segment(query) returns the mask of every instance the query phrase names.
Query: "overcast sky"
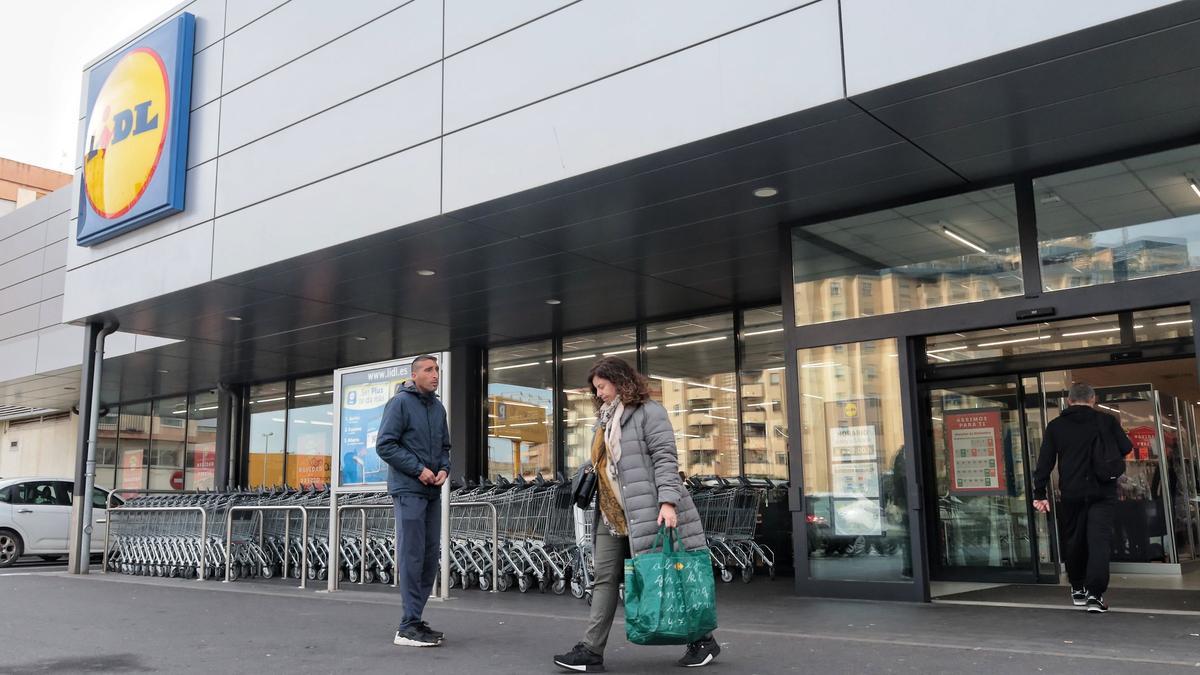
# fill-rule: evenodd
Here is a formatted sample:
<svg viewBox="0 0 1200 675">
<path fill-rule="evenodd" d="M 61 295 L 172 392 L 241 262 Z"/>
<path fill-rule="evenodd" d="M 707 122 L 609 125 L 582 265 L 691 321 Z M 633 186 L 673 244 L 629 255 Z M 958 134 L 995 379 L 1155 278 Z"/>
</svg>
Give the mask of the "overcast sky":
<svg viewBox="0 0 1200 675">
<path fill-rule="evenodd" d="M 0 2 L 4 16 L 0 23 L 0 111 L 0 157 L 66 172 L 73 171 L 83 66 L 104 52 L 179 4 L 179 0 L 14 0 Z"/>
</svg>

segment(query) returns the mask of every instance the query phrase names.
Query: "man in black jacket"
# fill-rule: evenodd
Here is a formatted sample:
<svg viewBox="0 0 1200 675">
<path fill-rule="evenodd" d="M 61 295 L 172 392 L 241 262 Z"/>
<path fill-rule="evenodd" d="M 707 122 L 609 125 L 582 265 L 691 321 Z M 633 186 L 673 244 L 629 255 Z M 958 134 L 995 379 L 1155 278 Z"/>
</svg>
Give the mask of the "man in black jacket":
<svg viewBox="0 0 1200 675">
<path fill-rule="evenodd" d="M 439 566 L 440 540 L 439 488 L 447 479 L 450 468 L 450 442 L 445 408 L 436 395 L 441 369 L 433 356 L 422 355 L 412 362 L 412 381 L 398 392 L 386 405 L 376 441 L 376 452 L 388 466 L 388 490 L 394 501 L 398 553 L 396 577 L 402 595 L 404 610 L 393 644 L 418 647 L 437 646 L 442 640 L 442 633 L 431 629 L 422 618 L 423 610 L 432 590 Z"/>
<path fill-rule="evenodd" d="M 1068 408 L 1047 426 L 1033 477 L 1033 505 L 1039 512 L 1048 513 L 1047 485 L 1056 462 L 1058 466 L 1060 502 L 1057 507 L 1060 533 L 1073 604 L 1087 607 L 1088 612 L 1105 612 L 1109 609 L 1103 597 L 1109 583 L 1109 566 L 1117 485 L 1116 481 L 1104 483 L 1097 480 L 1092 467 L 1092 447 L 1100 434 L 1106 434 L 1124 457 L 1132 451 L 1132 444 L 1115 417 L 1096 410 L 1096 393 L 1089 384 L 1074 382 L 1068 393 Z"/>
</svg>

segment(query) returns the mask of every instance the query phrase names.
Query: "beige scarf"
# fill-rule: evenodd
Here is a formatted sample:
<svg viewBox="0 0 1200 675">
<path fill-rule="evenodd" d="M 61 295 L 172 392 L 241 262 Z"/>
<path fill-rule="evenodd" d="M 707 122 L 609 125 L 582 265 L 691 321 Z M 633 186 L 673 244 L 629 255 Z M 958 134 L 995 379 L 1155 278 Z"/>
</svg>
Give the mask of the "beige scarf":
<svg viewBox="0 0 1200 675">
<path fill-rule="evenodd" d="M 605 523 L 613 535 L 626 536 L 627 530 L 623 496 L 620 489 L 617 467 L 621 454 L 620 441 L 620 421 L 624 411 L 624 405 L 618 401 L 615 406 L 607 404 L 601 408 L 600 415 L 601 424 L 597 427 L 592 450 L 592 462 L 595 470 L 600 479 L 598 494 L 599 507 Z"/>
</svg>

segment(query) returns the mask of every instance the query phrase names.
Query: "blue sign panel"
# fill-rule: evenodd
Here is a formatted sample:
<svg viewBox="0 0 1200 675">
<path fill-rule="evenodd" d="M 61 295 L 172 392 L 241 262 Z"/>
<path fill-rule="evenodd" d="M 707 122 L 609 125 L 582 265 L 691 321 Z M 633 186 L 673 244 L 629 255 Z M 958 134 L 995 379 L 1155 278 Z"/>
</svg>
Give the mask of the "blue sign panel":
<svg viewBox="0 0 1200 675">
<path fill-rule="evenodd" d="M 83 174 L 78 215 L 77 243 L 86 247 L 183 210 L 184 200 L 195 26 L 194 15 L 184 13 L 96 66 L 90 74 L 86 126 L 82 153 Z"/>
</svg>

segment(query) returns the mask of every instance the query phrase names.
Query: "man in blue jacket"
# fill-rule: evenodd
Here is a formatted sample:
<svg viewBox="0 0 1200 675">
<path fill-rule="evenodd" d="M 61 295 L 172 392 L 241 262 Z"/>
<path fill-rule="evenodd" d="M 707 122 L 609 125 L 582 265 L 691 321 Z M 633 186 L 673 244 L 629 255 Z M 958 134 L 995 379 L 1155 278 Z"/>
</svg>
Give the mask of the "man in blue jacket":
<svg viewBox="0 0 1200 675">
<path fill-rule="evenodd" d="M 422 618 L 423 610 L 432 590 L 439 566 L 440 518 L 439 489 L 447 479 L 450 467 L 450 442 L 445 408 L 436 395 L 441 370 L 435 357 L 423 355 L 412 361 L 412 381 L 399 391 L 386 405 L 376 441 L 376 452 L 388 466 L 388 490 L 394 501 L 398 549 L 397 578 L 403 601 L 404 612 L 394 639 L 395 645 L 425 647 L 439 645 L 444 635 L 430 628 Z"/>
</svg>

